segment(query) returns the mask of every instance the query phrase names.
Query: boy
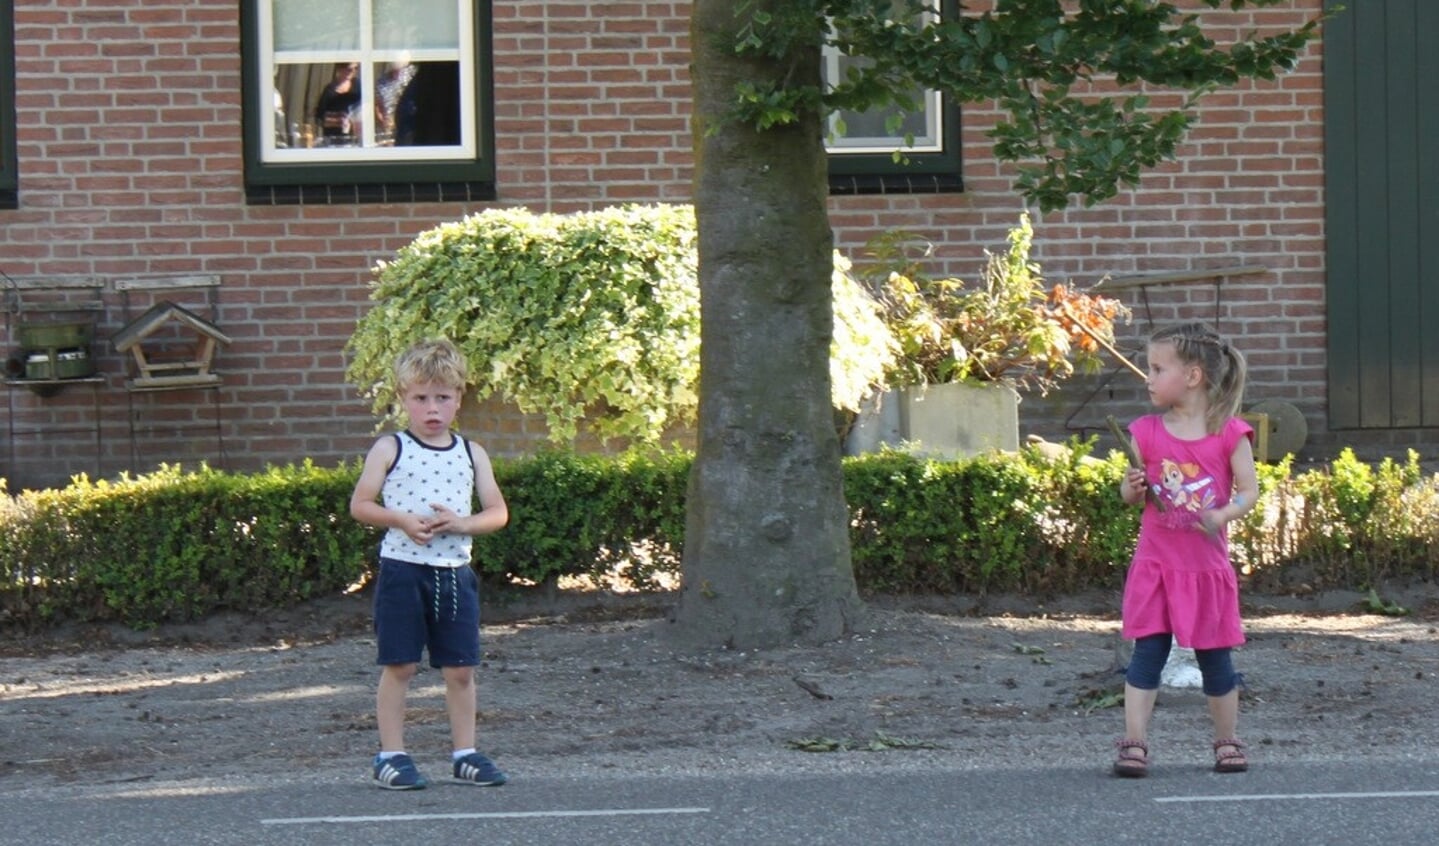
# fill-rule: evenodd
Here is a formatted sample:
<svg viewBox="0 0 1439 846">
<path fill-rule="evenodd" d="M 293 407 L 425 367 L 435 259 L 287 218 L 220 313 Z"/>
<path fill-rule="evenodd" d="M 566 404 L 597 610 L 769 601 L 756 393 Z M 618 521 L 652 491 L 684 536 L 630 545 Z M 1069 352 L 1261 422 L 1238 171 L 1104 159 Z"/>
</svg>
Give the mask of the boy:
<svg viewBox="0 0 1439 846">
<path fill-rule="evenodd" d="M 451 431 L 467 379 L 465 360 L 450 341 L 418 343 L 400 355 L 395 366 L 396 390 L 408 418 L 405 431 L 382 437 L 369 450 L 350 502 L 350 514 L 362 523 L 387 529 L 381 544 L 379 573 L 375 590 L 375 626 L 380 676 L 375 700 L 381 749 L 373 761 L 373 777 L 381 788 L 398 790 L 421 789 L 428 785 L 405 750 L 403 737 L 407 687 L 426 648 L 433 666 L 442 670 L 453 751 L 452 772 L 457 781 L 494 787 L 506 783 L 507 776 L 475 748 L 477 707 L 474 668 L 480 661 L 478 580 L 471 565 L 471 536 L 494 532 L 507 525 L 508 511 L 485 450 Z M 471 510 L 477 494 L 480 510 Z"/>
</svg>

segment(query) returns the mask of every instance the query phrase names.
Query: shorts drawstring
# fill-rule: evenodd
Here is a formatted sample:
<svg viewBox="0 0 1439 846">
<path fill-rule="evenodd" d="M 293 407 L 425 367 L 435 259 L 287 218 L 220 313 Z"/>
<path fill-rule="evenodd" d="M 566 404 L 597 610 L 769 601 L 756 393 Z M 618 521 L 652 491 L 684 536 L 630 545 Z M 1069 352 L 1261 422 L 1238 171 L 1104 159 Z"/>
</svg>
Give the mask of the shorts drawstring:
<svg viewBox="0 0 1439 846">
<path fill-rule="evenodd" d="M 434 571 L 433 610 L 433 615 L 436 620 L 447 619 L 452 621 L 458 619 L 458 582 L 456 574 L 456 568 L 444 568 L 434 567 Z M 441 595 L 447 593 L 449 600 L 449 615 L 446 619 L 441 613 Z M 448 572 L 449 590 L 445 591 L 441 581 L 441 570 Z"/>
</svg>

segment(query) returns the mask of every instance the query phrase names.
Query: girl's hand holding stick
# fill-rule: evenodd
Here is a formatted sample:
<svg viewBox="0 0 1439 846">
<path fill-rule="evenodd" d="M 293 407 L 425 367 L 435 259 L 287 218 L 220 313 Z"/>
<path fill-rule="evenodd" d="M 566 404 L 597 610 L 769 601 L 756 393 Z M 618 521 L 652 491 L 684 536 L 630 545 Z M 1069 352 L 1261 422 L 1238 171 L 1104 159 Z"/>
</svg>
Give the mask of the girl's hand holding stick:
<svg viewBox="0 0 1439 846">
<path fill-rule="evenodd" d="M 1113 415 L 1107 415 L 1106 420 L 1110 431 L 1119 442 L 1124 450 L 1131 468 L 1143 470 L 1142 460 L 1131 440 L 1121 428 Z M 1165 509 L 1162 499 L 1156 494 L 1152 487 L 1146 484 L 1145 496 L 1147 501 L 1155 506 L 1157 510 L 1164 511 Z"/>
</svg>

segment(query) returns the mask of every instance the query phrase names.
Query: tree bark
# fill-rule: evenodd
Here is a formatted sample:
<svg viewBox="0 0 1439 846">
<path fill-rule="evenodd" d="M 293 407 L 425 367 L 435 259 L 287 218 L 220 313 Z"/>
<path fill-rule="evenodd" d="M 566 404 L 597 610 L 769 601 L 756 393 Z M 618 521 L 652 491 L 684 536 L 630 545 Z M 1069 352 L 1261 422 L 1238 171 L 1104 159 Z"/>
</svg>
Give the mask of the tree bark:
<svg viewBox="0 0 1439 846">
<path fill-rule="evenodd" d="M 739 82 L 802 78 L 820 83 L 819 44 L 779 58 L 736 55 L 737 5 L 731 0 L 695 0 L 692 23 L 696 170 L 694 197 L 697 219 L 702 328 L 698 445 L 689 485 L 682 588 L 669 630 L 677 641 L 697 645 L 749 648 L 788 643 L 815 643 L 837 638 L 852 628 L 861 610 L 851 565 L 840 451 L 831 404 L 829 361 L 833 328 L 831 283 L 833 236 L 827 217 L 827 175 L 821 118 L 816 110 L 803 114 L 798 122 L 764 130 L 725 119 Z M 786 0 L 759 0 L 740 15 L 779 8 Z"/>
</svg>

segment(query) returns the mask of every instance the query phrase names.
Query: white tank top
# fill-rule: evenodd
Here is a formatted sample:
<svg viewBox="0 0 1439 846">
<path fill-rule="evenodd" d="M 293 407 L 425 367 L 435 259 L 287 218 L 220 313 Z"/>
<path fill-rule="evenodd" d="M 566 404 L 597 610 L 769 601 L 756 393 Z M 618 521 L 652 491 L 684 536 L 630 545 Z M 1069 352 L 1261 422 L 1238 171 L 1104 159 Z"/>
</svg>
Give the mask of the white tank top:
<svg viewBox="0 0 1439 846">
<path fill-rule="evenodd" d="M 381 491 L 381 500 L 387 508 L 424 515 L 433 513 L 431 503 L 442 503 L 462 517 L 472 514 L 475 494 L 475 469 L 467 440 L 452 433 L 451 445 L 443 448 L 428 446 L 407 432 L 395 433 L 398 454 L 387 475 Z M 427 545 L 416 544 L 402 530 L 391 528 L 384 534 L 379 554 L 385 558 L 439 567 L 466 567 L 471 562 L 472 537 L 466 534 L 446 533 L 435 536 Z"/>
</svg>

